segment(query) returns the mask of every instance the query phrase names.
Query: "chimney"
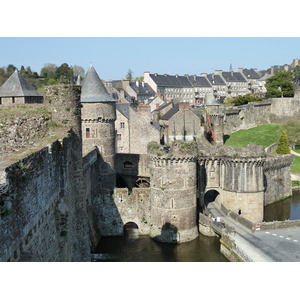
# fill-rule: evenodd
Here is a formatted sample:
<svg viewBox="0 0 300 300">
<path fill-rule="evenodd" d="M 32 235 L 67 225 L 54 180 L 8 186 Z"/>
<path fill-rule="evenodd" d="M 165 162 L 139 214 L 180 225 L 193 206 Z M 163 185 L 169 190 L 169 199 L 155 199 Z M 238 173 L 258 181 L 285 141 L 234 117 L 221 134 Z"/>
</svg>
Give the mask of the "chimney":
<svg viewBox="0 0 300 300">
<path fill-rule="evenodd" d="M 189 107 L 189 102 L 179 102 L 179 110 L 189 110 L 190 106 Z"/>
<path fill-rule="evenodd" d="M 189 77 L 189 74 L 184 74 L 185 77 Z"/>
<path fill-rule="evenodd" d="M 217 75 L 221 75 L 222 77 L 222 70 L 215 70 L 215 74 Z"/>
<path fill-rule="evenodd" d="M 142 81 L 142 86 L 144 89 L 144 81 Z"/>
<path fill-rule="evenodd" d="M 175 77 L 178 78 L 178 74 L 176 74 Z"/>
<path fill-rule="evenodd" d="M 195 75 L 193 77 L 195 82 L 197 80 L 197 76 Z"/>
<path fill-rule="evenodd" d="M 244 68 L 239 67 L 241 68 L 238 68 L 238 72 L 242 73 L 243 69 Z"/>
<path fill-rule="evenodd" d="M 139 87 L 139 81 L 136 81 L 136 86 Z"/>
<path fill-rule="evenodd" d="M 207 78 L 207 73 L 203 72 L 200 74 L 200 75 L 206 78 Z"/>
</svg>

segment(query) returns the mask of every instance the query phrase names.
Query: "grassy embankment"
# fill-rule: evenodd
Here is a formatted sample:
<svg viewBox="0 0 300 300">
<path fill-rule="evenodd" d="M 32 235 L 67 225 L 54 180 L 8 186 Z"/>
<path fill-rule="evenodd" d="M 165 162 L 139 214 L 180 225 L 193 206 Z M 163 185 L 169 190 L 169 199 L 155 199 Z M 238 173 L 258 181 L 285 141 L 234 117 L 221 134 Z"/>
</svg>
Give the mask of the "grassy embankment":
<svg viewBox="0 0 300 300">
<path fill-rule="evenodd" d="M 224 136 L 224 144 L 228 146 L 239 148 L 245 147 L 249 144 L 264 145 L 262 146 L 267 147 L 274 143 L 278 142 L 280 135 L 281 127 L 280 129 L 280 124 L 265 124 L 246 130 L 240 130 L 232 134 Z M 291 166 L 291 172 L 296 173 L 300 173 L 300 157 L 294 156 L 294 160 Z M 296 146 L 295 152 L 300 153 L 300 146 Z"/>
<path fill-rule="evenodd" d="M 39 117 L 43 116 L 49 120 L 47 133 L 44 138 L 42 138 L 34 143 L 34 145 L 29 145 L 25 148 L 20 150 L 13 153 L 13 155 L 8 153 L 7 157 L 1 157 L 1 163 L 6 164 L 12 163 L 21 159 L 28 155 L 33 153 L 53 142 L 66 136 L 68 128 L 63 127 L 58 125 L 54 122 L 52 120 L 51 112 L 42 104 L 21 104 L 9 107 L 2 107 L 0 110 L 0 127 L 4 127 L 6 122 L 8 122 L 11 120 L 16 120 L 16 118 L 25 117 Z"/>
</svg>

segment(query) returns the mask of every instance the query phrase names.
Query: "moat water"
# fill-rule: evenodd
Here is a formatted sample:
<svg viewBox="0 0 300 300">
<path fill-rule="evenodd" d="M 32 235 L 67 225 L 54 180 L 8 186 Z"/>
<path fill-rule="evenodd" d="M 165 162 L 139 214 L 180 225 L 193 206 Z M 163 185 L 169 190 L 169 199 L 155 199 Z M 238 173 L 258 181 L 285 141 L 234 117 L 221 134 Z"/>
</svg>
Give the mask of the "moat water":
<svg viewBox="0 0 300 300">
<path fill-rule="evenodd" d="M 215 237 L 207 237 L 200 234 L 199 237 L 187 243 L 175 244 L 164 243 L 158 242 L 147 236 L 131 237 L 132 236 L 116 237 L 103 237 L 100 241 L 95 251 L 96 255 L 94 261 L 132 262 L 225 262 L 229 261 L 220 253 L 220 245 L 219 238 Z"/>
<path fill-rule="evenodd" d="M 111 262 L 225 262 L 229 261 L 220 253 L 220 245 L 219 238 L 215 237 L 207 237 L 201 234 L 197 238 L 189 243 L 175 244 L 171 244 L 158 242 L 147 236 L 135 236 L 133 235 L 121 237 L 103 237 L 100 241 L 95 251 L 94 261 Z M 264 221 L 283 220 L 291 220 L 300 219 L 300 191 L 294 191 L 292 197 L 282 201 L 266 206 L 264 210 Z"/>
<path fill-rule="evenodd" d="M 293 193 L 292 197 L 285 200 L 274 203 L 266 206 L 264 210 L 264 221 L 271 221 L 278 220 L 276 221 L 293 220 L 300 219 L 300 190 L 296 190 L 298 191 L 293 191 Z"/>
</svg>

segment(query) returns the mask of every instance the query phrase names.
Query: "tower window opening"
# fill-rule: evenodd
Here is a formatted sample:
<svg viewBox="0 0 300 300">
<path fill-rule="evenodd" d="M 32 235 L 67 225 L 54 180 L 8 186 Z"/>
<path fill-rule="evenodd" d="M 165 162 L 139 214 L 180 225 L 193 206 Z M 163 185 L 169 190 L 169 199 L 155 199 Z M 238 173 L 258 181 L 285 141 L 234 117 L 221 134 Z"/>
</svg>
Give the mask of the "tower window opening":
<svg viewBox="0 0 300 300">
<path fill-rule="evenodd" d="M 86 128 L 86 138 L 90 138 L 90 128 Z"/>
<path fill-rule="evenodd" d="M 124 168 L 133 168 L 133 163 L 132 163 L 128 161 L 127 161 L 125 162 L 124 163 Z"/>
<path fill-rule="evenodd" d="M 121 134 L 117 134 L 117 140 L 121 140 Z"/>
<path fill-rule="evenodd" d="M 120 123 L 120 128 L 125 128 L 125 123 L 123 122 Z"/>
</svg>

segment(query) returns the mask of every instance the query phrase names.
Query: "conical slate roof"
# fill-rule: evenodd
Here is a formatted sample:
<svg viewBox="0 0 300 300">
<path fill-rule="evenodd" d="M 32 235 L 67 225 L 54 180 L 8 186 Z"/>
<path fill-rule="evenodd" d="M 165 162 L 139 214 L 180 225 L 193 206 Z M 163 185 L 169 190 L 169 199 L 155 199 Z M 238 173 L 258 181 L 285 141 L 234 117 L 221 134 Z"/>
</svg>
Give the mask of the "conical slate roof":
<svg viewBox="0 0 300 300">
<path fill-rule="evenodd" d="M 99 77 L 93 66 L 91 65 L 87 72 L 87 73 L 82 83 L 81 96 L 81 102 L 115 102 L 115 100 L 110 96 L 105 87 L 103 83 Z"/>
<path fill-rule="evenodd" d="M 17 70 L 6 80 L 6 81 L 0 88 L 0 97 L 15 97 L 34 96 L 42 96 L 39 92 L 22 77 Z"/>
</svg>

